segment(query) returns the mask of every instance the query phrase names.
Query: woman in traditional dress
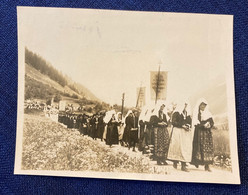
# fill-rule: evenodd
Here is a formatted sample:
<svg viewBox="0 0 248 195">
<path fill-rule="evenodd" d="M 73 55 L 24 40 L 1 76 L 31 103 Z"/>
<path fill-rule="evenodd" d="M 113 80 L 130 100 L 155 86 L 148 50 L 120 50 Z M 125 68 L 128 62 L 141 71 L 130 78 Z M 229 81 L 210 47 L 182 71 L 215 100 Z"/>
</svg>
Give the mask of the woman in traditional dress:
<svg viewBox="0 0 248 195">
<path fill-rule="evenodd" d="M 166 159 L 167 159 L 168 150 L 169 144 L 169 134 L 167 128 L 167 121 L 166 116 L 163 111 L 165 107 L 165 104 L 157 104 L 153 112 L 151 117 L 150 122 L 154 131 L 154 155 L 158 165 L 163 165 L 161 164 L 167 165 Z"/>
<path fill-rule="evenodd" d="M 145 133 L 146 127 L 146 123 L 145 119 L 147 114 L 149 110 L 147 106 L 144 106 L 141 111 L 139 118 L 139 127 L 140 125 L 139 132 L 139 149 L 138 147 L 139 151 L 145 152 L 144 151 L 146 144 L 146 138 L 145 140 L 146 136 L 145 135 L 146 131 Z"/>
<path fill-rule="evenodd" d="M 73 123 L 72 128 L 75 129 L 76 129 L 76 119 L 77 119 L 76 115 L 73 115 Z"/>
<path fill-rule="evenodd" d="M 187 172 L 189 171 L 186 166 L 186 162 L 191 162 L 192 152 L 192 144 L 191 123 L 191 119 L 188 112 L 187 107 L 188 109 L 188 103 L 183 103 L 185 104 L 177 104 L 175 111 L 173 112 L 172 119 L 172 127 L 171 136 L 169 148 L 168 155 L 167 159 L 173 161 L 173 166 L 176 170 L 178 162 L 181 162 L 181 170 Z"/>
<path fill-rule="evenodd" d="M 73 127 L 74 122 L 73 124 L 74 121 L 74 118 L 72 114 L 70 114 L 69 119 L 68 128 L 72 129 Z"/>
<path fill-rule="evenodd" d="M 109 122 L 108 123 L 106 138 L 106 144 L 110 146 L 110 147 L 115 144 L 119 144 L 118 127 L 117 129 L 118 123 L 116 119 L 115 114 L 116 113 L 113 113 L 111 118 Z"/>
<path fill-rule="evenodd" d="M 196 105 L 196 106 L 193 113 L 193 118 L 192 123 L 194 130 L 193 145 L 192 160 L 191 164 L 194 164 L 198 169 L 199 165 L 205 165 L 205 170 L 211 172 L 209 165 L 213 163 L 214 154 L 213 145 L 213 141 L 211 129 L 213 127 L 214 123 L 212 115 L 209 110 L 207 101 L 204 99 L 200 99 Z"/>
<path fill-rule="evenodd" d="M 120 143 L 124 142 L 123 141 L 122 142 L 124 130 L 124 122 L 122 117 L 122 113 L 120 112 L 119 111 L 116 115 L 116 119 L 118 124 L 117 129 L 118 127 L 118 134 Z M 123 145 L 122 143 L 121 145 Z"/>
<path fill-rule="evenodd" d="M 94 114 L 96 115 L 93 115 L 92 124 L 92 137 L 95 141 L 97 137 L 98 124 L 99 120 L 98 122 L 98 114 Z"/>
<path fill-rule="evenodd" d="M 91 137 L 91 124 L 92 116 L 88 116 L 87 119 L 87 135 Z"/>
<path fill-rule="evenodd" d="M 124 127 L 123 139 L 122 139 L 126 146 L 129 146 L 130 138 L 130 131 L 131 127 L 128 125 L 127 124 L 129 120 L 130 116 L 131 118 L 133 114 L 132 111 L 133 110 L 129 110 L 126 115 L 124 119 L 125 124 Z"/>
<path fill-rule="evenodd" d="M 105 114 L 104 119 L 103 117 L 104 127 L 103 135 L 103 139 L 106 143 L 106 137 L 107 133 L 108 123 L 112 117 L 113 114 L 115 114 L 115 111 L 113 110 L 109 110 L 111 111 L 107 111 Z"/>
<path fill-rule="evenodd" d="M 103 141 L 103 136 L 105 124 L 104 125 L 104 120 L 103 120 L 105 115 L 105 111 L 104 113 L 100 113 L 99 121 L 98 124 L 97 137 Z"/>
<path fill-rule="evenodd" d="M 82 120 L 81 124 L 82 122 L 82 133 L 83 135 L 87 135 L 87 124 L 88 126 L 87 121 L 87 115 L 84 114 Z"/>
<path fill-rule="evenodd" d="M 93 114 L 90 118 L 89 125 L 89 130 L 88 135 L 92 138 L 94 138 L 94 128 L 93 130 L 94 122 L 94 116 Z"/>
<path fill-rule="evenodd" d="M 75 115 L 76 120 L 75 129 L 79 129 L 79 120 L 80 116 Z"/>
<path fill-rule="evenodd" d="M 77 124 L 80 134 L 83 134 L 83 128 L 82 124 L 83 116 L 80 114 L 77 119 L 77 123 L 79 124 Z"/>
<path fill-rule="evenodd" d="M 151 116 L 154 109 L 153 107 L 148 107 L 148 108 L 145 114 L 144 119 L 145 128 L 144 129 L 144 139 L 143 143 L 144 147 L 143 153 L 152 153 L 150 152 L 154 153 L 154 144 L 153 137 L 155 136 L 150 136 L 153 134 L 150 132 L 153 132 L 151 123 L 150 122 Z M 153 146 L 152 144 L 153 142 Z"/>
<path fill-rule="evenodd" d="M 135 147 L 137 142 L 138 142 L 138 135 L 139 123 L 138 123 L 139 121 L 138 114 L 137 110 L 134 110 L 132 115 L 131 113 L 131 115 L 127 117 L 126 124 L 127 128 L 128 126 L 129 132 L 129 139 L 128 137 L 129 141 L 128 148 L 131 149 L 129 148 L 133 147 L 133 151 L 135 151 Z"/>
</svg>

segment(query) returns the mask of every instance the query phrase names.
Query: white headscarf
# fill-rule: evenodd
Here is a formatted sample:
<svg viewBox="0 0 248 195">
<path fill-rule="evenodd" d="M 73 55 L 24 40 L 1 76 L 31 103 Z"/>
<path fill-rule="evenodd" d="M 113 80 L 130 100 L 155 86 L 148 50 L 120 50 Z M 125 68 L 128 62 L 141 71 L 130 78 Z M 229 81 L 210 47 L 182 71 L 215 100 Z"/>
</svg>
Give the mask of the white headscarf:
<svg viewBox="0 0 248 195">
<path fill-rule="evenodd" d="M 164 105 L 166 104 L 162 102 L 158 102 L 155 106 L 155 107 L 151 115 L 154 116 L 160 117 L 159 116 L 159 111 L 162 105 Z M 164 112 L 165 108 L 163 111 L 163 114 L 167 114 L 165 113 Z"/>
<path fill-rule="evenodd" d="M 124 127 L 126 127 L 126 118 L 131 114 L 133 114 L 132 110 L 128 110 L 128 111 L 124 118 L 123 119 Z"/>
<path fill-rule="evenodd" d="M 124 118 L 124 121 L 126 121 L 126 119 L 129 115 L 129 114 L 133 113 L 132 110 L 128 110 L 128 111 Z"/>
<path fill-rule="evenodd" d="M 119 113 L 116 113 L 115 117 L 118 122 L 122 122 L 123 121 L 123 117 L 122 116 L 120 121 L 118 115 L 122 114 L 120 113 L 122 112 L 117 112 Z"/>
<path fill-rule="evenodd" d="M 114 114 L 115 114 L 117 113 L 113 110 L 106 112 L 106 114 L 103 120 L 105 121 L 103 122 L 107 124 L 111 119 Z"/>
<path fill-rule="evenodd" d="M 186 101 L 184 102 L 179 102 L 176 104 L 176 108 L 175 108 L 174 112 L 179 112 L 180 114 L 183 113 L 183 112 L 185 108 L 185 104 L 187 104 L 186 110 L 187 114 L 187 115 L 191 115 L 191 111 L 189 103 Z"/>
<path fill-rule="evenodd" d="M 206 120 L 213 117 L 212 116 L 212 115 L 210 111 L 209 110 L 208 102 L 205 100 L 207 99 L 201 98 L 197 101 L 196 107 L 195 105 L 194 109 L 192 123 L 192 127 L 193 127 L 201 122 L 198 120 L 199 108 L 199 107 L 201 104 L 202 103 L 206 104 L 205 110 L 204 111 L 200 111 L 201 113 L 201 120 Z"/>
<path fill-rule="evenodd" d="M 144 123 L 145 119 L 145 118 L 149 108 L 147 107 L 149 106 L 144 106 L 141 111 L 140 116 L 139 114 L 139 119 L 141 122 L 141 119 Z"/>
</svg>

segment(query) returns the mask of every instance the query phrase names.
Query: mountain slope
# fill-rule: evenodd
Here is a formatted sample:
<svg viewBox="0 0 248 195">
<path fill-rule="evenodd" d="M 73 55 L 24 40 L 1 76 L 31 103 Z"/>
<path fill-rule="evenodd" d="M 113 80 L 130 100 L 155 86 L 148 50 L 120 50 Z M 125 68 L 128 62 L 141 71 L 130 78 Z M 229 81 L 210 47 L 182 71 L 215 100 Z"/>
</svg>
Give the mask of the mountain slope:
<svg viewBox="0 0 248 195">
<path fill-rule="evenodd" d="M 100 99 L 95 96 L 92 92 L 81 84 L 73 81 L 71 78 L 66 75 L 63 77 L 65 77 L 68 83 L 68 85 L 73 86 L 79 93 L 82 96 L 87 99 L 96 101 L 100 101 Z"/>
<path fill-rule="evenodd" d="M 60 84 L 53 80 L 48 76 L 42 73 L 30 65 L 26 63 L 25 66 L 25 71 L 26 81 L 30 82 L 34 82 L 37 84 L 35 85 L 36 87 L 39 82 L 41 86 L 48 88 L 52 88 L 52 92 L 54 93 L 58 93 L 62 95 L 64 94 L 68 94 L 71 96 L 75 95 L 79 97 L 80 98 L 85 98 L 89 100 L 99 101 L 99 99 L 85 87 L 82 85 L 74 82 L 73 80 L 66 76 L 65 77 L 67 81 L 67 85 L 63 87 Z"/>
<path fill-rule="evenodd" d="M 226 87 L 225 78 L 220 76 L 210 82 L 207 86 L 203 86 L 202 90 L 197 93 L 193 96 L 191 97 L 190 102 L 193 107 L 197 102 L 197 100 L 201 98 L 205 98 L 208 102 L 210 111 L 211 111 L 213 115 L 219 115 L 223 114 L 227 112 L 227 100 Z"/>
<path fill-rule="evenodd" d="M 227 100 L 226 85 L 225 78 L 220 76 L 213 80 L 208 84 L 208 86 L 203 87 L 203 90 L 198 92 L 198 93 L 191 97 L 190 101 L 191 105 L 195 105 L 199 98 L 204 98 L 208 101 L 209 107 L 210 112 L 212 113 L 214 117 L 215 125 L 219 127 L 219 128 L 223 128 L 227 129 L 228 118 L 227 113 Z"/>
<path fill-rule="evenodd" d="M 71 95 L 75 94 L 81 97 L 81 95 L 71 89 L 67 86 L 64 87 L 60 85 L 60 84 L 53 80 L 48 77 L 48 76 L 41 73 L 37 70 L 28 64 L 25 64 L 25 72 L 26 76 L 27 76 L 37 81 L 54 88 L 58 91 L 62 93 L 67 93 Z"/>
</svg>

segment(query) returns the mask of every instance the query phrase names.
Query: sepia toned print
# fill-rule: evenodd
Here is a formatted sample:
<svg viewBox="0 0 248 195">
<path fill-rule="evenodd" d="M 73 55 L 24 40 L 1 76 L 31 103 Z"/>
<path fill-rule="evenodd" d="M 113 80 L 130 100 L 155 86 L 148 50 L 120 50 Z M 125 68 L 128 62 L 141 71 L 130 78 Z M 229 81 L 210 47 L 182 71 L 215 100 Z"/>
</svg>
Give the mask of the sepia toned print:
<svg viewBox="0 0 248 195">
<path fill-rule="evenodd" d="M 233 68 L 232 37 L 233 17 L 226 15 L 214 15 L 144 12 L 57 8 L 18 7 L 18 51 L 19 61 L 17 137 L 16 146 L 15 174 L 65 176 L 166 181 L 219 183 L 240 184 L 237 149 Z"/>
</svg>

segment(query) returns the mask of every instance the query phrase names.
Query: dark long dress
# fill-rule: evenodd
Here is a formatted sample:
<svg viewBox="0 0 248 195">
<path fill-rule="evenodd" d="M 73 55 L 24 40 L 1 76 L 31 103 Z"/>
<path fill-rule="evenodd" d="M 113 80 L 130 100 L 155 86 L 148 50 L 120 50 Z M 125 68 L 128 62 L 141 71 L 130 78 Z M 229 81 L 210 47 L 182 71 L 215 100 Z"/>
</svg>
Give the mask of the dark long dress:
<svg viewBox="0 0 248 195">
<path fill-rule="evenodd" d="M 107 126 L 108 124 L 107 129 L 106 140 L 106 144 L 112 146 L 110 145 L 118 144 L 119 142 L 118 131 L 118 127 L 117 129 L 118 124 L 115 120 L 114 122 L 112 118 L 108 123 Z"/>
<path fill-rule="evenodd" d="M 80 115 L 77 120 L 78 125 L 77 123 L 80 134 L 83 134 L 83 126 L 82 121 L 83 119 L 81 115 Z"/>
<path fill-rule="evenodd" d="M 76 117 L 76 123 L 75 128 L 78 129 L 80 128 L 81 116 L 82 115 L 80 115 Z"/>
<path fill-rule="evenodd" d="M 129 143 L 130 131 L 131 128 L 129 124 L 126 123 L 130 123 L 127 121 L 129 121 L 131 116 L 127 116 L 125 120 L 125 124 L 126 124 L 124 129 L 123 138 L 122 140 L 126 143 Z"/>
<path fill-rule="evenodd" d="M 74 116 L 72 120 L 72 128 L 74 128 L 75 130 L 76 126 L 76 117 Z"/>
<path fill-rule="evenodd" d="M 154 132 L 151 124 L 150 121 L 148 122 L 146 122 L 146 135 L 145 133 L 146 137 L 147 145 L 154 145 Z"/>
<path fill-rule="evenodd" d="M 90 118 L 88 128 L 88 135 L 93 138 L 93 130 L 94 118 Z"/>
<path fill-rule="evenodd" d="M 125 133 L 125 141 L 128 143 L 129 147 L 135 147 L 136 142 L 137 144 L 138 138 L 138 117 L 128 116 L 125 121 L 126 125 L 124 135 Z"/>
<path fill-rule="evenodd" d="M 129 138 L 130 139 L 129 142 L 129 146 L 131 147 L 135 147 L 135 146 L 138 141 L 138 117 L 136 116 L 132 116 L 130 122 L 130 128 L 131 126 Z"/>
<path fill-rule="evenodd" d="M 94 117 L 92 120 L 92 138 L 95 139 L 97 138 L 98 122 L 98 117 Z"/>
<path fill-rule="evenodd" d="M 214 123 L 213 119 L 211 118 L 207 119 L 209 120 L 201 121 L 200 119 L 200 124 L 196 125 L 195 128 L 193 141 L 193 145 L 192 160 L 191 164 L 198 165 L 205 165 L 212 164 L 213 162 L 214 154 L 213 145 L 213 141 L 211 129 L 213 127 Z M 210 128 L 205 128 L 204 126 L 208 121 L 210 124 Z"/>
<path fill-rule="evenodd" d="M 140 119 L 139 124 L 140 125 L 139 132 L 139 151 L 143 151 L 145 146 L 146 146 L 145 141 L 145 131 L 144 133 L 145 128 L 145 124 L 142 119 L 141 121 Z"/>
<path fill-rule="evenodd" d="M 68 119 L 68 123 L 67 128 L 71 128 L 69 129 L 73 128 L 73 123 L 74 119 L 71 115 Z"/>
<path fill-rule="evenodd" d="M 103 134 L 105 125 L 104 124 L 103 118 L 105 117 L 101 116 L 100 115 L 99 119 L 97 133 L 97 138 L 102 139 L 103 139 Z"/>
<path fill-rule="evenodd" d="M 150 120 L 150 122 L 153 128 L 154 132 L 154 154 L 156 159 L 161 161 L 165 161 L 167 159 L 169 144 L 169 134 L 167 129 L 167 125 L 160 125 L 157 123 L 165 122 L 167 123 L 166 115 L 164 114 L 160 114 L 159 112 L 159 117 L 158 117 L 155 115 L 152 116 Z"/>
<path fill-rule="evenodd" d="M 82 133 L 85 135 L 87 135 L 87 120 L 85 116 L 84 116 L 82 120 Z"/>
</svg>

